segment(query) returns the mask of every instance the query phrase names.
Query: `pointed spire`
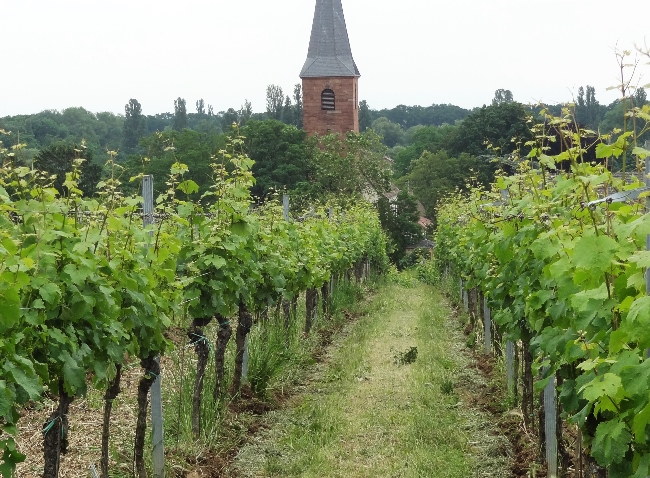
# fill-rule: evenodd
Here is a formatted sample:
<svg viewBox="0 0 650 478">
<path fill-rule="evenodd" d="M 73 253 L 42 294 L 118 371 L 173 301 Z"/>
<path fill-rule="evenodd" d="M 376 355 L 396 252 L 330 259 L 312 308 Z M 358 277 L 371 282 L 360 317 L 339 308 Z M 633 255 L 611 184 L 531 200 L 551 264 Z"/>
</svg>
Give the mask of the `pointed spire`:
<svg viewBox="0 0 650 478">
<path fill-rule="evenodd" d="M 352 56 L 341 0 L 317 0 L 310 42 L 307 59 L 300 74 L 300 78 L 313 77 L 360 77 L 359 72 Z"/>
</svg>

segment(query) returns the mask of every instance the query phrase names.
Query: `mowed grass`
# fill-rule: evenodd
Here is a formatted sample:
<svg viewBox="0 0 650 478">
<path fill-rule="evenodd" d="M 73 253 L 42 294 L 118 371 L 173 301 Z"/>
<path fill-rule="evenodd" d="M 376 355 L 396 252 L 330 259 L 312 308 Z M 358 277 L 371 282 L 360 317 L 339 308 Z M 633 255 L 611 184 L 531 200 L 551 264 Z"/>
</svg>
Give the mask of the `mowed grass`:
<svg viewBox="0 0 650 478">
<path fill-rule="evenodd" d="M 317 373 L 296 405 L 278 415 L 273 426 L 257 445 L 241 453 L 237 460 L 240 473 L 245 476 L 358 477 L 471 477 L 476 461 L 470 452 L 466 421 L 453 390 L 454 371 L 461 366 L 446 302 L 433 287 L 401 281 L 381 287 L 373 299 L 361 306 L 363 314 L 346 332 L 334 349 L 325 367 Z M 417 346 L 417 358 L 412 364 L 400 364 L 399 356 Z"/>
</svg>

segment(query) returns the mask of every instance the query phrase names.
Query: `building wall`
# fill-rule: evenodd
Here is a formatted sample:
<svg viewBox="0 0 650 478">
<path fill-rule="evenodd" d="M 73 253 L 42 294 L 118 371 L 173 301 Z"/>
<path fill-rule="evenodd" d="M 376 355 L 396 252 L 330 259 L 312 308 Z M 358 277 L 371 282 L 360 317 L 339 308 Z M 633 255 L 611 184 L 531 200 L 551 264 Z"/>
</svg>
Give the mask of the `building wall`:
<svg viewBox="0 0 650 478">
<path fill-rule="evenodd" d="M 329 132 L 345 134 L 350 131 L 359 132 L 358 89 L 358 77 L 334 77 L 330 78 L 302 78 L 303 96 L 303 129 L 309 134 L 325 135 Z M 335 96 L 335 110 L 321 110 L 321 95 L 324 89 L 333 89 Z"/>
</svg>

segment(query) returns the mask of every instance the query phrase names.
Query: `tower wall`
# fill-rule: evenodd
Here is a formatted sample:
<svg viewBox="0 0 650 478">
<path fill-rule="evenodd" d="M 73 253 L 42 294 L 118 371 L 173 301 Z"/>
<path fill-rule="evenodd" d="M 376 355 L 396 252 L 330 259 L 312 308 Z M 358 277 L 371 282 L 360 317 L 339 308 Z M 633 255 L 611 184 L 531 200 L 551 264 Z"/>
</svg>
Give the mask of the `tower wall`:
<svg viewBox="0 0 650 478">
<path fill-rule="evenodd" d="M 358 77 L 339 77 L 317 78 L 302 78 L 303 108 L 303 129 L 309 134 L 317 133 L 323 135 L 330 133 L 339 133 L 343 135 L 350 131 L 359 132 L 358 89 Z M 333 90 L 335 97 L 335 110 L 323 110 L 321 106 L 321 93 L 327 89 Z"/>
</svg>

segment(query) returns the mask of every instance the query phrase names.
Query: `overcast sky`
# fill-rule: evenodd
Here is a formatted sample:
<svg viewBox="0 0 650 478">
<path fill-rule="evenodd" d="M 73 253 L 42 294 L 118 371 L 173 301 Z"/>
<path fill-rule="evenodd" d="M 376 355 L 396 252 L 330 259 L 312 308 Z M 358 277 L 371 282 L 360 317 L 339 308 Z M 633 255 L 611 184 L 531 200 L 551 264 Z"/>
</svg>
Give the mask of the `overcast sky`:
<svg viewBox="0 0 650 478">
<path fill-rule="evenodd" d="M 200 97 L 216 111 L 240 107 L 247 98 L 256 112 L 265 110 L 266 85 L 278 84 L 290 95 L 306 57 L 316 0 L 0 0 L 0 47 L 3 55 L 0 70 L 0 116 L 35 113 L 44 110 L 80 106 L 94 112 L 109 111 L 122 114 L 130 97 L 139 100 L 145 114 L 173 111 L 174 98 L 184 97 L 191 112 Z M 650 2 L 646 0 L 611 1 L 597 0 L 397 0 L 342 0 L 353 54 L 361 73 L 359 95 L 374 109 L 405 105 L 449 103 L 469 108 L 489 103 L 498 88 L 510 89 L 517 101 L 554 103 L 569 101 L 580 85 L 594 85 L 598 101 L 609 104 L 617 96 L 605 88 L 617 84 L 618 70 L 614 50 L 650 44 Z M 650 67 L 642 57 L 640 86 L 650 83 Z"/>
</svg>

